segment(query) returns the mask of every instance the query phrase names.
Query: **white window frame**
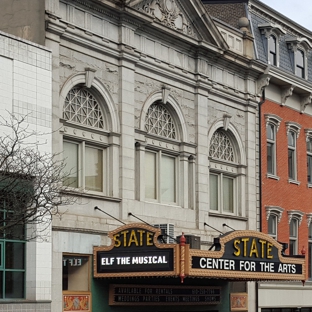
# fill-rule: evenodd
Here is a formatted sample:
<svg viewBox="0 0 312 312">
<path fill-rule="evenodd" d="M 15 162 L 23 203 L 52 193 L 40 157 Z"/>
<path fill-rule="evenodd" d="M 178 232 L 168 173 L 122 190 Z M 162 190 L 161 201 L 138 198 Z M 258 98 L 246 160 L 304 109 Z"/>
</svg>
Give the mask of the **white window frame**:
<svg viewBox="0 0 312 312">
<path fill-rule="evenodd" d="M 155 199 L 151 198 L 147 198 L 145 192 L 145 197 L 146 201 L 156 202 L 160 203 L 177 204 L 178 200 L 178 189 L 177 185 L 178 179 L 178 168 L 177 155 L 173 155 L 166 152 L 162 150 L 158 150 L 158 151 L 150 149 L 146 149 L 145 153 L 154 153 L 156 156 L 156 169 L 155 167 L 156 175 L 156 182 L 155 184 L 156 188 L 155 193 L 156 191 L 156 197 Z M 161 193 L 161 172 L 162 156 L 165 156 L 170 157 L 174 159 L 174 200 L 172 201 L 166 201 L 162 198 Z M 145 162 L 144 167 L 146 164 Z"/>
<path fill-rule="evenodd" d="M 209 163 L 209 187 L 208 189 L 210 194 L 210 174 L 218 176 L 218 205 L 217 210 L 213 210 L 210 206 L 211 204 L 209 195 L 209 215 L 217 214 L 237 216 L 244 216 L 244 198 L 242 188 L 244 187 L 245 175 L 245 166 L 239 165 L 237 159 L 238 159 L 236 142 L 233 139 L 234 135 L 233 135 L 232 131 L 225 130 L 226 129 L 221 127 L 215 128 L 214 135 L 218 131 L 223 131 L 229 140 L 232 146 L 233 150 L 233 161 L 228 161 L 208 155 Z M 223 177 L 228 177 L 233 179 L 233 212 L 225 211 L 223 204 Z M 211 145 L 209 145 L 209 154 L 210 152 Z M 210 144 L 213 142 L 210 139 Z M 212 134 L 211 138 L 212 140 L 213 136 Z M 229 126 L 232 129 L 231 125 Z"/>
<path fill-rule="evenodd" d="M 237 185 L 236 176 L 232 176 L 230 175 L 226 172 L 216 172 L 211 170 L 209 174 L 209 178 L 211 174 L 217 177 L 217 188 L 218 190 L 217 195 L 218 201 L 218 205 L 217 209 L 214 209 L 210 208 L 210 212 L 217 212 L 223 214 L 236 215 L 237 213 Z M 232 179 L 233 183 L 233 211 L 229 211 L 225 210 L 224 205 L 224 178 L 227 178 Z"/>
<path fill-rule="evenodd" d="M 97 145 L 93 145 L 86 141 L 80 141 L 69 139 L 71 138 L 64 137 L 63 142 L 67 142 L 69 143 L 78 145 L 78 188 L 68 186 L 67 189 L 86 191 L 90 194 L 97 194 L 108 195 L 108 188 L 107 190 L 108 182 L 108 157 L 107 148 L 98 146 Z M 93 148 L 102 151 L 102 190 L 100 191 L 86 189 L 85 182 L 85 167 L 86 155 L 85 151 L 86 147 Z M 65 161 L 66 164 L 66 160 Z"/>
<path fill-rule="evenodd" d="M 311 280 L 312 280 L 312 224 L 310 221 L 308 224 L 308 262 L 308 279 Z M 311 219 L 310 220 L 311 222 Z"/>
<path fill-rule="evenodd" d="M 279 54 L 280 46 L 279 48 L 279 43 L 281 35 L 286 34 L 286 31 L 282 29 L 279 25 L 270 23 L 265 23 L 267 24 L 262 24 L 258 25 L 258 29 L 259 27 L 261 34 L 265 36 L 264 37 L 266 41 L 267 59 L 268 64 L 272 64 L 270 62 L 270 54 L 269 39 L 270 37 L 274 37 L 276 41 L 275 40 L 276 46 L 276 64 L 271 65 L 279 67 L 280 59 Z"/>
<path fill-rule="evenodd" d="M 294 255 L 298 254 L 299 246 L 298 247 L 299 232 L 299 228 L 301 224 L 303 218 L 304 212 L 297 210 L 291 210 L 287 211 L 288 215 L 289 233 L 289 253 L 290 255 Z M 290 229 L 292 222 L 295 222 L 296 226 L 296 231 L 295 235 L 290 236 Z M 295 248 L 296 253 L 292 253 L 292 252 L 290 249 L 290 243 L 291 241 L 294 242 L 295 246 L 294 250 Z"/>
<path fill-rule="evenodd" d="M 300 77 L 301 78 L 306 79 L 306 65 L 305 58 L 306 60 L 305 51 L 302 49 L 298 49 L 294 52 L 295 64 L 295 72 L 296 76 Z M 302 55 L 302 66 L 298 65 L 299 58 L 299 54 Z M 302 74 L 300 75 L 298 75 L 297 71 L 299 68 L 302 72 Z"/>
<path fill-rule="evenodd" d="M 268 38 L 268 63 L 272 65 L 277 66 L 278 62 L 277 64 L 278 48 L 278 40 L 276 36 L 272 34 Z M 272 52 L 271 48 L 270 47 L 270 39 L 273 38 L 274 42 L 275 52 Z M 275 61 L 271 62 L 271 55 L 273 55 L 275 59 Z"/>
<path fill-rule="evenodd" d="M 306 139 L 307 160 L 307 185 L 310 189 L 312 186 L 312 129 L 305 129 Z M 308 149 L 308 143 L 311 142 L 311 150 Z M 309 157 L 311 160 L 311 162 L 309 164 Z M 310 175 L 310 180 L 309 178 Z M 310 166 L 308 165 L 310 164 Z"/>
<path fill-rule="evenodd" d="M 303 37 L 303 38 L 292 37 L 286 40 L 286 42 L 291 54 L 290 56 L 293 62 L 293 73 L 299 78 L 307 80 L 308 78 L 308 63 L 307 58 L 308 52 L 312 47 L 312 46 L 308 39 Z M 303 57 L 303 65 L 304 73 L 303 77 L 298 75 L 297 76 L 298 56 L 298 50 L 302 51 Z"/>
<path fill-rule="evenodd" d="M 294 136 L 294 146 L 289 145 L 289 142 L 287 151 L 288 155 L 290 150 L 293 152 L 294 156 L 292 167 L 293 173 L 294 173 L 293 177 L 290 177 L 289 159 L 288 162 L 288 181 L 289 183 L 300 184 L 300 183 L 297 179 L 297 143 L 300 133 L 301 126 L 298 123 L 289 121 L 285 123 L 286 125 L 287 143 L 288 141 L 289 134 L 293 134 Z M 287 158 L 288 160 L 288 156 L 287 154 Z"/>
<path fill-rule="evenodd" d="M 272 237 L 277 240 L 278 234 L 278 223 L 280 223 L 284 209 L 282 207 L 276 206 L 265 206 L 266 214 L 266 220 L 268 223 L 268 234 Z M 269 221 L 270 217 L 274 217 L 275 218 L 276 226 L 276 231 L 275 235 L 272 235 L 272 233 L 269 233 Z"/>
<path fill-rule="evenodd" d="M 279 116 L 272 114 L 266 114 L 264 115 L 265 119 L 266 133 L 270 124 L 274 127 L 274 135 L 275 139 L 273 140 L 269 140 L 268 137 L 266 142 L 270 142 L 273 146 L 272 164 L 273 168 L 272 173 L 269 173 L 267 169 L 267 177 L 270 178 L 276 179 L 280 180 L 277 174 L 277 147 L 276 149 L 277 141 L 277 134 L 282 120 Z"/>
</svg>

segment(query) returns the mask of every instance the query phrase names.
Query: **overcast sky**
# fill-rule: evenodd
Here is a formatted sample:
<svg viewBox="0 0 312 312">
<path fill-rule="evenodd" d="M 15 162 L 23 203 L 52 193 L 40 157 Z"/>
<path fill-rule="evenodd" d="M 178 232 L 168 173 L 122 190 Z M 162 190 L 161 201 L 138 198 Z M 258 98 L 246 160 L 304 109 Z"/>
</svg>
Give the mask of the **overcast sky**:
<svg viewBox="0 0 312 312">
<path fill-rule="evenodd" d="M 312 32 L 312 0 L 259 0 L 266 4 L 275 10 L 279 12 L 297 23 L 308 29 Z"/>
</svg>

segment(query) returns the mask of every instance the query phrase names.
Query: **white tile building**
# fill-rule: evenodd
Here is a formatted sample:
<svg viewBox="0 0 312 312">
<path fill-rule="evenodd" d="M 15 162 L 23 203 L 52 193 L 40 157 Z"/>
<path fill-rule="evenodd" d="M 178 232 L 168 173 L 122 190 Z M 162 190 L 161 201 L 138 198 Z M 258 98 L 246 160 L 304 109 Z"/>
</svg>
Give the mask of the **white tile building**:
<svg viewBox="0 0 312 312">
<path fill-rule="evenodd" d="M 2 121 L 9 120 L 12 114 L 18 117 L 25 117 L 24 127 L 39 134 L 31 140 L 37 140 L 39 152 L 52 154 L 52 55 L 49 49 L 26 40 L 0 32 L 0 88 L 1 92 L 0 107 L 0 113 Z M 51 233 L 49 228 L 45 241 L 33 240 L 26 242 L 24 259 L 18 259 L 21 255 L 17 251 L 11 255 L 9 260 L 5 256 L 8 251 L 6 241 L 1 238 L 1 299 L 7 299 L 0 304 L 0 311 L 50 311 L 51 300 L 52 264 L 52 248 Z M 19 260 L 24 264 L 19 272 L 22 276 L 17 281 L 15 276 L 11 280 L 10 273 L 14 267 L 9 267 L 8 261 L 18 262 Z M 10 132 L 1 125 L 0 130 L 2 136 Z M 28 300 L 21 302 L 13 299 L 21 296 Z"/>
</svg>

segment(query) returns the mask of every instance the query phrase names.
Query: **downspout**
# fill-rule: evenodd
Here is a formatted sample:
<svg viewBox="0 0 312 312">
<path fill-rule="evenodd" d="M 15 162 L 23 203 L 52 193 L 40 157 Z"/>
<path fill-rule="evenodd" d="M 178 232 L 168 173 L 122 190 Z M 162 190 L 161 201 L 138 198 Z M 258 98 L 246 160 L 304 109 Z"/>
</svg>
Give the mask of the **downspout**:
<svg viewBox="0 0 312 312">
<path fill-rule="evenodd" d="M 259 196 L 260 218 L 259 223 L 260 231 L 262 231 L 262 160 L 262 130 L 261 132 L 262 127 L 261 122 L 262 124 L 262 113 L 261 111 L 262 105 L 265 101 L 265 88 L 263 88 L 262 92 L 262 96 L 260 101 L 259 104 L 259 132 L 258 130 L 259 136 Z M 256 308 L 257 312 L 258 312 L 259 302 L 259 289 L 258 280 L 256 283 Z"/>
</svg>

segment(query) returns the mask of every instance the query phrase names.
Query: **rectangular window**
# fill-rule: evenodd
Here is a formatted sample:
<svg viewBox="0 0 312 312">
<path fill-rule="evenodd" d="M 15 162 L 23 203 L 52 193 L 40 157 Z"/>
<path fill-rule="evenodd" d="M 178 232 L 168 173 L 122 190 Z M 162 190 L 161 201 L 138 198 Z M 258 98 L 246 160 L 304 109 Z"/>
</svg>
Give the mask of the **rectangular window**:
<svg viewBox="0 0 312 312">
<path fill-rule="evenodd" d="M 289 232 L 289 255 L 297 255 L 298 253 L 298 220 L 293 218 L 292 218 L 290 223 Z"/>
<path fill-rule="evenodd" d="M 209 182 L 210 210 L 214 211 L 218 211 L 228 213 L 234 213 L 235 200 L 234 195 L 234 185 L 235 179 L 231 177 L 226 176 L 222 173 L 218 174 L 210 173 L 209 178 Z"/>
<path fill-rule="evenodd" d="M 163 154 L 161 151 L 157 152 L 145 151 L 145 198 L 157 200 L 163 202 L 176 202 L 176 158 L 174 157 Z"/>
<path fill-rule="evenodd" d="M 308 276 L 309 280 L 312 280 L 312 224 L 311 222 L 309 226 L 308 239 Z"/>
<path fill-rule="evenodd" d="M 81 292 L 90 290 L 90 257 L 83 255 L 63 255 L 63 291 L 77 291 Z"/>
<path fill-rule="evenodd" d="M 292 131 L 291 130 L 288 134 L 288 175 L 289 179 L 296 180 L 296 136 L 294 132 Z"/>
<path fill-rule="evenodd" d="M 160 182 L 161 194 L 161 198 L 163 201 L 170 202 L 175 202 L 175 192 L 176 194 L 175 188 L 176 190 L 175 183 L 175 158 L 163 155 L 161 157 L 161 171 L 160 176 L 161 174 Z"/>
<path fill-rule="evenodd" d="M 307 182 L 310 184 L 312 184 L 312 138 L 310 137 L 308 137 L 307 140 Z"/>
<path fill-rule="evenodd" d="M 274 36 L 270 36 L 268 40 L 269 54 L 269 63 L 276 66 L 277 65 L 276 50 L 276 40 Z"/>
<path fill-rule="evenodd" d="M 75 142 L 63 141 L 63 154 L 65 165 L 64 171 L 67 175 L 63 182 L 64 185 L 69 187 L 86 189 L 87 190 L 106 193 L 105 191 L 104 174 L 105 154 L 105 150 L 91 146 L 87 146 L 84 142 Z"/>
<path fill-rule="evenodd" d="M 272 215 L 269 216 L 268 223 L 268 233 L 272 238 L 277 239 L 277 217 L 278 216 L 270 214 Z"/>
<path fill-rule="evenodd" d="M 157 183 L 156 178 L 156 153 L 150 152 L 146 152 L 145 155 L 145 197 L 151 199 L 157 199 L 156 188 Z"/>
<path fill-rule="evenodd" d="M 210 210 L 218 210 L 218 205 L 219 207 L 218 200 L 218 175 L 212 174 L 210 174 L 209 188 L 210 190 Z"/>
<path fill-rule="evenodd" d="M 233 178 L 225 177 L 224 175 L 223 180 L 223 211 L 233 213 L 234 211 L 234 185 Z"/>
<path fill-rule="evenodd" d="M 10 218 L 14 217 L 14 212 L 9 210 L 10 208 L 9 199 L 2 202 L 0 209 L 1 217 L 3 221 L 4 230 L 1 231 L 0 248 L 0 299 L 10 299 L 25 298 L 25 252 L 26 244 L 24 240 L 25 232 L 25 226 L 23 225 L 17 226 L 16 229 L 11 230 L 11 228 L 5 229 L 5 227 L 11 223 Z"/>
<path fill-rule="evenodd" d="M 304 52 L 300 50 L 298 50 L 295 52 L 295 56 L 296 66 L 295 73 L 298 77 L 305 78 L 305 74 L 304 57 Z"/>
<path fill-rule="evenodd" d="M 275 154 L 276 146 L 275 138 L 276 136 L 276 129 L 274 125 L 272 124 L 268 124 L 266 128 L 267 138 L 267 173 L 275 175 L 276 173 L 276 152 Z"/>
</svg>

